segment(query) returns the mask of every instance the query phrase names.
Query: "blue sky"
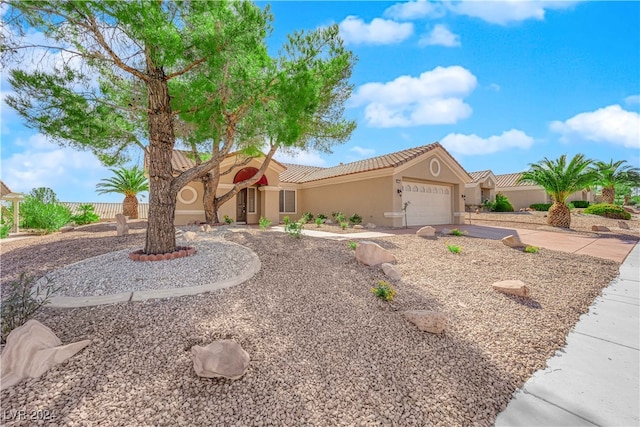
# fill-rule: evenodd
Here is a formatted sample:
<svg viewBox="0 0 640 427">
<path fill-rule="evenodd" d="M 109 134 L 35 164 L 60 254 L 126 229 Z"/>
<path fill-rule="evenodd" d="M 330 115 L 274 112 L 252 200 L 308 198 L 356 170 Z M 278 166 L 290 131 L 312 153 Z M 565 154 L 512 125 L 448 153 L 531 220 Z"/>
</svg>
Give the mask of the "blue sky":
<svg viewBox="0 0 640 427">
<path fill-rule="evenodd" d="M 355 89 L 345 114 L 359 124 L 349 142 L 334 147 L 333 154 L 306 152 L 276 156 L 281 161 L 329 166 L 440 141 L 468 172 L 489 169 L 497 174 L 521 171 L 540 159 L 583 153 L 594 160 L 624 159 L 640 167 L 640 2 L 466 2 L 419 2 L 273 2 L 274 32 L 269 44 L 276 50 L 289 32 L 298 29 L 313 29 L 337 22 L 346 44 L 358 58 L 352 79 Z M 89 153 L 51 145 L 44 136 L 25 128 L 15 113 L 2 104 L 2 178 L 12 190 L 27 192 L 35 186 L 51 186 L 63 201 L 120 201 L 121 196 L 97 196 L 94 185 L 110 173 Z M 11 91 L 4 76 L 1 82 L 3 95 Z"/>
</svg>

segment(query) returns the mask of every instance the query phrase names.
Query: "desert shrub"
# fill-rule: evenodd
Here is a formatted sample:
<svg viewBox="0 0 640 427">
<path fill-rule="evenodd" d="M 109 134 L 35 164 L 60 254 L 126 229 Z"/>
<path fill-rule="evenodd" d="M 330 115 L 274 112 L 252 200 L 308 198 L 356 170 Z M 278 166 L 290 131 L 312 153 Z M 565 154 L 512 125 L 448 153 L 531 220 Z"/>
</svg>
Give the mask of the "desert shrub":
<svg viewBox="0 0 640 427">
<path fill-rule="evenodd" d="M 589 207 L 590 204 L 589 201 L 586 201 L 576 200 L 572 202 L 575 208 L 585 208 Z"/>
<path fill-rule="evenodd" d="M 532 204 L 531 203 L 530 208 L 535 210 L 536 211 L 548 211 L 552 205 L 553 204 L 547 203 L 535 203 L 537 204 Z"/>
<path fill-rule="evenodd" d="M 97 222 L 100 220 L 99 216 L 94 212 L 95 208 L 92 204 L 83 204 L 78 207 L 80 213 L 71 217 L 71 220 L 78 225 L 83 225 L 92 223 Z"/>
<path fill-rule="evenodd" d="M 334 211 L 333 213 L 332 211 L 332 216 L 335 222 L 340 223 L 345 222 L 346 218 L 344 214 L 343 213 L 338 211 Z"/>
<path fill-rule="evenodd" d="M 319 219 L 323 220 L 327 219 L 327 216 L 325 214 L 321 213 L 320 212 L 317 216 L 316 214 L 316 218 Z"/>
<path fill-rule="evenodd" d="M 622 219 L 629 220 L 631 217 L 630 213 L 626 212 L 622 207 L 612 204 L 601 203 L 597 204 L 591 205 L 584 210 L 583 213 L 588 214 L 592 214 L 614 219 Z"/>
<path fill-rule="evenodd" d="M 20 205 L 20 211 L 23 216 L 23 227 L 34 229 L 46 233 L 50 233 L 56 231 L 68 223 L 71 219 L 71 212 L 67 207 L 59 203 L 56 198 L 55 193 L 49 188 L 42 187 L 31 190 L 31 192 Z"/>
<path fill-rule="evenodd" d="M 290 224 L 291 221 L 289 216 L 287 215 L 288 216 L 284 216 L 282 221 L 285 226 L 285 227 Z"/>
<path fill-rule="evenodd" d="M 375 294 L 376 296 L 384 301 L 392 301 L 397 293 L 392 286 L 388 283 L 384 281 L 380 281 L 375 287 L 371 288 L 371 292 Z"/>
<path fill-rule="evenodd" d="M 301 222 L 289 222 L 289 223 L 285 225 L 285 232 L 294 238 L 299 239 L 302 237 L 302 231 L 304 227 L 304 223 L 300 221 Z"/>
<path fill-rule="evenodd" d="M 501 193 L 496 193 L 496 199 L 492 206 L 492 211 L 497 212 L 513 212 L 514 208 L 513 207 L 506 196 Z"/>
<path fill-rule="evenodd" d="M 340 221 L 340 226 L 342 230 L 346 230 L 346 228 L 347 228 L 349 224 L 347 222 L 343 221 L 341 223 Z"/>
<path fill-rule="evenodd" d="M 11 229 L 11 224 L 6 223 L 0 225 L 0 239 L 3 239 L 8 237 L 10 229 Z"/>
<path fill-rule="evenodd" d="M 265 230 L 267 228 L 271 225 L 272 221 L 267 218 L 263 217 L 260 217 L 259 222 L 259 226 L 261 230 Z"/>
<path fill-rule="evenodd" d="M 44 287 L 36 284 L 34 288 L 34 277 L 25 273 L 21 273 L 19 278 L 8 285 L 8 292 L 3 294 L 3 298 L 1 310 L 1 340 L 3 344 L 11 331 L 27 322 L 41 307 L 49 303 L 51 297 L 57 290 L 48 278 Z"/>
<path fill-rule="evenodd" d="M 314 217 L 314 215 L 309 212 L 306 212 L 302 214 L 301 219 L 302 220 L 306 223 L 308 223 L 312 221 Z"/>
<path fill-rule="evenodd" d="M 357 247 L 357 243 L 352 241 L 347 243 L 349 244 L 348 245 L 350 249 L 355 251 Z"/>
<path fill-rule="evenodd" d="M 456 254 L 460 254 L 462 250 L 462 247 L 458 245 L 452 244 L 447 243 L 446 245 L 449 252 Z"/>
<path fill-rule="evenodd" d="M 458 236 L 463 236 L 467 234 L 467 232 L 466 231 L 462 231 L 458 229 L 452 229 L 450 232 L 451 235 Z"/>
<path fill-rule="evenodd" d="M 229 225 L 233 223 L 234 222 L 233 218 L 229 217 L 228 215 L 224 215 L 223 219 L 225 223 Z"/>
<path fill-rule="evenodd" d="M 355 225 L 356 224 L 361 224 L 363 219 L 359 214 L 355 213 L 349 218 L 349 222 Z"/>
<path fill-rule="evenodd" d="M 323 221 L 323 219 L 319 217 L 318 216 L 315 220 L 315 223 L 318 228 L 322 225 Z"/>
<path fill-rule="evenodd" d="M 524 248 L 524 252 L 528 253 L 532 253 L 534 254 L 539 252 L 539 248 L 535 246 L 528 245 Z"/>
<path fill-rule="evenodd" d="M 573 202 L 571 202 L 567 204 L 567 206 L 571 211 L 575 209 L 575 206 Z"/>
</svg>

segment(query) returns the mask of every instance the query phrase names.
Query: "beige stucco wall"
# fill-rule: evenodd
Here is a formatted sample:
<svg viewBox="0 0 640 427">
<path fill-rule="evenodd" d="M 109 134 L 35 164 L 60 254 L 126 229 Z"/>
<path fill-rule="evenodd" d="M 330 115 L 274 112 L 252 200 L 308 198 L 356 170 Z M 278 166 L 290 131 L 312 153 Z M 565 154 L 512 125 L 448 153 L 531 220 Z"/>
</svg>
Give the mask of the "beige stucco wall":
<svg viewBox="0 0 640 427">
<path fill-rule="evenodd" d="M 516 211 L 526 208 L 535 203 L 549 203 L 548 197 L 545 191 L 536 187 L 525 188 L 518 189 L 504 189 L 498 188 L 496 192 L 500 192 L 507 197 Z"/>
</svg>

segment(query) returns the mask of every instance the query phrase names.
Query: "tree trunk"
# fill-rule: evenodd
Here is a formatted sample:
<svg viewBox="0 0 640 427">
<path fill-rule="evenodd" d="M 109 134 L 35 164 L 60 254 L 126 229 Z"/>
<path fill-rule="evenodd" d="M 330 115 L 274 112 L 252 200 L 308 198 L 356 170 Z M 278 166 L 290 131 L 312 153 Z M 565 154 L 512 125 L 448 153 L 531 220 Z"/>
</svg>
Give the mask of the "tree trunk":
<svg viewBox="0 0 640 427">
<path fill-rule="evenodd" d="M 628 195 L 624 195 L 624 204 L 625 206 L 629 206 L 630 202 L 630 196 Z"/>
<path fill-rule="evenodd" d="M 132 219 L 138 219 L 138 200 L 136 196 L 126 196 L 123 202 L 123 215 Z"/>
<path fill-rule="evenodd" d="M 613 204 L 615 199 L 615 188 L 611 187 L 603 187 L 602 190 L 602 202 L 604 203 Z"/>
<path fill-rule="evenodd" d="M 555 202 L 550 208 L 548 212 L 547 223 L 550 225 L 555 227 L 570 228 L 571 218 L 571 214 L 570 210 L 564 203 L 560 202 Z"/>
<path fill-rule="evenodd" d="M 149 139 L 148 156 L 149 178 L 149 214 L 144 253 L 149 254 L 161 254 L 174 252 L 176 248 L 174 220 L 178 187 L 172 185 L 173 178 L 171 160 L 175 139 L 168 88 L 163 69 L 154 66 L 149 59 L 147 70 L 152 79 L 147 82 L 149 105 Z"/>
<path fill-rule="evenodd" d="M 205 219 L 207 223 L 214 224 L 219 222 L 218 213 L 218 207 L 216 201 L 216 192 L 220 180 L 219 169 L 219 165 L 214 167 L 212 171 L 200 178 L 204 188 L 203 203 L 205 214 Z"/>
</svg>

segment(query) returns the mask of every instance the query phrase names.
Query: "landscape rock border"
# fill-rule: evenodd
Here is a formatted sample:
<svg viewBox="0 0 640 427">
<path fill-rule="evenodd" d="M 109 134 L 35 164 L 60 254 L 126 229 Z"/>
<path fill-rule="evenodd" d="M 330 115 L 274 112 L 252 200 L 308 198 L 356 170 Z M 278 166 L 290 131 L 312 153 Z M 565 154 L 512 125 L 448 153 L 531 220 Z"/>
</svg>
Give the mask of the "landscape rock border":
<svg viewBox="0 0 640 427">
<path fill-rule="evenodd" d="M 130 253 L 128 257 L 132 260 L 137 262 L 156 261 L 160 261 L 171 260 L 179 258 L 188 256 L 192 256 L 196 251 L 195 247 L 187 246 L 177 246 L 176 251 L 164 254 L 145 254 L 143 249 L 137 250 Z"/>
</svg>

